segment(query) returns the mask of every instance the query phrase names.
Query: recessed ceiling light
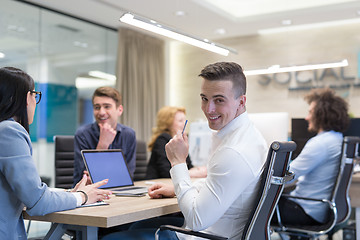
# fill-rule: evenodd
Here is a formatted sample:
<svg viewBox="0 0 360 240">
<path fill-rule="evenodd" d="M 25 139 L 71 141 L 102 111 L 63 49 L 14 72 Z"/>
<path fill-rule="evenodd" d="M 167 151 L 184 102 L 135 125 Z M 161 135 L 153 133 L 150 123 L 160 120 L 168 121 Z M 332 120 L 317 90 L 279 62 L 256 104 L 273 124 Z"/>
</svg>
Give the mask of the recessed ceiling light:
<svg viewBox="0 0 360 240">
<path fill-rule="evenodd" d="M 26 31 L 27 30 L 23 27 L 21 27 L 14 25 L 9 25 L 8 24 L 7 29 L 10 30 L 22 33 Z"/>
<path fill-rule="evenodd" d="M 186 12 L 181 10 L 179 10 L 175 12 L 175 15 L 181 17 L 186 15 Z"/>
<path fill-rule="evenodd" d="M 75 41 L 73 43 L 74 46 L 82 48 L 88 48 L 88 43 L 85 42 Z"/>
<path fill-rule="evenodd" d="M 226 30 L 223 28 L 219 28 L 214 31 L 215 33 L 216 34 L 221 35 L 225 35 L 226 34 Z"/>
<path fill-rule="evenodd" d="M 0 53 L 0 58 L 5 58 L 5 54 L 1 52 Z"/>
<path fill-rule="evenodd" d="M 292 23 L 293 22 L 289 19 L 285 19 L 287 20 L 283 20 L 281 21 L 282 25 L 291 25 Z"/>
<path fill-rule="evenodd" d="M 294 11 L 300 9 L 307 10 L 305 9 L 316 8 L 336 7 L 337 4 L 341 4 L 353 2 L 358 2 L 358 0 L 305 0 L 299 1 L 277 0 L 270 1 L 262 0 L 264 1 L 246 0 L 192 0 L 199 4 L 204 6 L 213 11 L 220 12 L 223 14 L 229 15 L 233 18 L 242 18 L 254 16 L 259 16 L 268 14 L 279 13 L 283 13 L 289 11 Z M 260 3 L 262 5 L 259 7 Z"/>
</svg>

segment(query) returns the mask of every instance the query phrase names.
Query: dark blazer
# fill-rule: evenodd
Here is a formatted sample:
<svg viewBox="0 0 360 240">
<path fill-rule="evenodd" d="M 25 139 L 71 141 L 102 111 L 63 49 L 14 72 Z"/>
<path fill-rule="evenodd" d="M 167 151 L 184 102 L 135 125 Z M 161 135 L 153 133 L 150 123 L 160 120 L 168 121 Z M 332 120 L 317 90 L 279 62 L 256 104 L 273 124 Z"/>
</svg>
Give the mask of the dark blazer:
<svg viewBox="0 0 360 240">
<path fill-rule="evenodd" d="M 165 133 L 161 133 L 163 134 L 159 135 L 155 142 L 152 150 L 151 155 L 147 168 L 146 179 L 166 178 L 170 178 L 170 173 L 169 173 L 171 166 L 170 162 L 167 158 L 165 150 L 165 145 L 169 142 L 172 137 L 169 134 Z M 191 163 L 190 157 L 188 156 L 186 160 L 187 165 L 189 169 L 193 167 Z"/>
</svg>

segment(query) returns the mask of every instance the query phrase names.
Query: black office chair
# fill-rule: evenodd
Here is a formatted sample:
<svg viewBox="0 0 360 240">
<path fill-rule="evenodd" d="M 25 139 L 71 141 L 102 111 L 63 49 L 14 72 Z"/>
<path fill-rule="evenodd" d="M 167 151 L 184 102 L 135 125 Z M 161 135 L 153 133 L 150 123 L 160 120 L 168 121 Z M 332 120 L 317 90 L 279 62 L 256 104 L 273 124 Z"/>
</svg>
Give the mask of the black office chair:
<svg viewBox="0 0 360 240">
<path fill-rule="evenodd" d="M 289 161 L 291 154 L 296 148 L 296 144 L 293 142 L 273 142 L 270 147 L 260 182 L 259 190 L 251 213 L 243 232 L 241 239 L 245 240 L 252 239 L 270 240 L 270 222 L 276 206 L 284 187 L 284 183 L 290 180 L 294 177 L 288 170 Z M 159 228 L 155 234 L 155 239 L 158 239 L 158 233 L 162 230 L 170 230 L 207 239 L 222 240 L 227 238 L 210 234 L 172 226 L 168 225 L 164 225 Z"/>
<path fill-rule="evenodd" d="M 68 135 L 54 135 L 55 151 L 55 188 L 63 188 L 68 189 L 72 188 L 73 184 L 73 180 L 74 158 L 74 136 Z M 31 220 L 29 220 L 27 228 L 27 234 L 29 234 L 29 230 L 31 225 Z"/>
<path fill-rule="evenodd" d="M 73 184 L 74 160 L 74 136 L 68 135 L 70 136 L 64 135 L 54 135 L 55 151 L 55 188 L 63 188 L 68 189 L 72 188 Z"/>
<path fill-rule="evenodd" d="M 355 161 L 357 157 L 360 138 L 358 137 L 350 137 L 348 136 L 343 139 L 342 151 L 340 156 L 341 160 L 339 166 L 339 172 L 330 199 L 319 199 L 296 197 L 288 195 L 282 195 L 291 198 L 303 199 L 307 201 L 318 201 L 328 205 L 328 220 L 326 223 L 318 225 L 295 225 L 283 224 L 281 221 L 281 217 L 277 208 L 277 214 L 280 224 L 272 226 L 275 231 L 281 234 L 303 237 L 307 237 L 313 239 L 330 232 L 336 226 L 341 226 L 349 218 L 351 211 L 350 199 L 348 194 L 353 172 Z M 329 237 L 332 238 L 332 232 Z"/>
<path fill-rule="evenodd" d="M 147 151 L 146 142 L 141 140 L 137 140 L 136 149 L 136 166 L 134 174 L 134 181 L 143 180 L 144 180 L 146 176 L 147 164 Z"/>
</svg>

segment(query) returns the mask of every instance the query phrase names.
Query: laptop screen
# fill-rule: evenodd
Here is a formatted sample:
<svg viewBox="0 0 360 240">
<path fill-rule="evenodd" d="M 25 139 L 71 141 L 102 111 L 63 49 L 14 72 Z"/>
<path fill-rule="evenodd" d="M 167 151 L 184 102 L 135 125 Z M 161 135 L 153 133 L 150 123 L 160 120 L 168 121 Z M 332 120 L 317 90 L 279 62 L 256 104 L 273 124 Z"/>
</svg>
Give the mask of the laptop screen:
<svg viewBox="0 0 360 240">
<path fill-rule="evenodd" d="M 132 186 L 133 184 L 127 165 L 121 150 L 110 149 L 110 150 L 81 150 L 84 162 L 89 173 L 91 179 L 93 183 L 100 181 L 104 179 L 109 179 L 108 183 L 100 188 L 110 188 L 126 186 Z"/>
</svg>

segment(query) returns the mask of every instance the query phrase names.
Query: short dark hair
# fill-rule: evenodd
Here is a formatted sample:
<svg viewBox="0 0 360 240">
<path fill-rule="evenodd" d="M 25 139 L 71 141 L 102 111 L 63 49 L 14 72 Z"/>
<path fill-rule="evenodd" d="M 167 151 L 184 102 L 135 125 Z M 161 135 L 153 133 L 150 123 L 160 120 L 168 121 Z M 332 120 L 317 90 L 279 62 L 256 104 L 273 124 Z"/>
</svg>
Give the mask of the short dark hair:
<svg viewBox="0 0 360 240">
<path fill-rule="evenodd" d="M 18 122 L 29 132 L 29 125 L 27 111 L 27 94 L 29 91 L 34 89 L 34 80 L 26 73 L 20 69 L 12 67 L 4 67 L 0 69 L 0 121 L 6 120 L 12 117 L 16 117 Z"/>
<path fill-rule="evenodd" d="M 342 97 L 336 96 L 335 91 L 329 88 L 321 88 L 317 89 L 314 89 L 309 93 L 305 96 L 305 100 L 310 104 L 315 101 L 315 106 L 313 110 L 313 117 L 314 130 L 318 131 L 321 129 L 325 131 L 333 130 L 337 132 L 342 132 L 346 131 L 350 121 L 348 113 L 348 104 Z"/>
<path fill-rule="evenodd" d="M 203 69 L 199 75 L 201 77 L 202 77 L 207 80 L 212 81 L 228 80 L 232 82 L 233 84 L 233 88 L 235 95 L 236 99 L 237 98 L 242 95 L 246 95 L 246 78 L 243 72 L 243 71 L 242 67 L 238 64 L 233 62 L 219 62 L 212 64 L 208 65 Z"/>
<path fill-rule="evenodd" d="M 121 95 L 117 90 L 111 87 L 100 87 L 95 90 L 95 91 L 92 98 L 92 102 L 94 103 L 94 98 L 97 97 L 107 97 L 112 98 L 115 102 L 117 107 L 121 105 L 122 104 L 122 100 Z"/>
</svg>

